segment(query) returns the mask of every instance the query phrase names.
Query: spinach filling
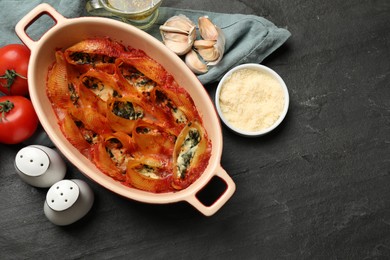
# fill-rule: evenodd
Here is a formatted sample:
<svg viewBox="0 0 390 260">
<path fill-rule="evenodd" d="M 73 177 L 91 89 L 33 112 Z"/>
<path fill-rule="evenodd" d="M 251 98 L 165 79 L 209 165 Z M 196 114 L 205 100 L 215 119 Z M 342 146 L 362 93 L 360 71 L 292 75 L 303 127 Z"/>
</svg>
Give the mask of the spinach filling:
<svg viewBox="0 0 390 260">
<path fill-rule="evenodd" d="M 128 101 L 124 102 L 119 101 L 115 101 L 113 107 L 112 112 L 116 115 L 123 118 L 131 120 L 136 120 L 134 119 L 142 118 L 144 115 L 142 110 L 140 109 L 137 110 L 132 103 Z"/>
<path fill-rule="evenodd" d="M 113 90 L 113 95 L 112 93 L 113 97 L 121 98 L 123 96 L 120 94 L 115 90 Z"/>
<path fill-rule="evenodd" d="M 150 92 L 156 85 L 156 83 L 152 80 L 145 76 L 145 75 L 138 71 L 133 71 L 135 72 L 128 72 L 131 73 L 125 76 L 125 77 L 129 83 L 133 85 L 137 88 L 142 92 Z"/>
<path fill-rule="evenodd" d="M 88 88 L 93 90 L 97 90 L 102 91 L 104 89 L 104 85 L 103 82 L 96 78 L 88 76 L 87 76 L 82 79 L 82 83 Z"/>
<path fill-rule="evenodd" d="M 68 84 L 68 89 L 70 93 L 70 99 L 75 106 L 78 102 L 79 97 L 77 93 L 73 84 L 71 83 Z"/>
<path fill-rule="evenodd" d="M 115 138 L 111 138 L 111 139 L 107 141 L 106 146 L 108 148 L 111 150 L 114 149 L 121 149 L 123 148 L 123 144 L 117 139 Z"/>
<path fill-rule="evenodd" d="M 201 139 L 199 131 L 197 129 L 193 128 L 194 129 L 190 129 L 181 147 L 181 151 L 177 159 L 177 165 L 178 175 L 181 179 L 185 179 L 186 173 L 196 152 L 198 144 L 199 144 Z"/>
<path fill-rule="evenodd" d="M 141 174 L 147 177 L 154 179 L 159 179 L 159 177 L 156 173 L 156 169 L 154 167 L 144 164 L 142 164 L 141 169 L 140 167 L 137 171 Z"/>
<path fill-rule="evenodd" d="M 94 64 L 99 62 L 102 63 L 114 63 L 115 61 L 115 57 L 110 57 L 105 55 L 93 54 L 86 53 L 80 52 L 74 52 L 70 54 L 70 57 L 75 63 L 80 64 Z"/>
<path fill-rule="evenodd" d="M 145 127 L 137 127 L 136 130 L 137 133 L 140 134 L 146 134 L 150 132 L 151 130 L 149 128 Z"/>
<path fill-rule="evenodd" d="M 129 154 L 126 153 L 126 150 L 122 143 L 117 139 L 115 138 L 111 138 L 113 139 L 107 140 L 105 149 L 111 159 L 121 171 L 123 175 L 124 174 L 126 173 L 126 166 L 129 159 Z"/>
<path fill-rule="evenodd" d="M 96 143 L 98 135 L 91 130 L 86 129 L 82 121 L 76 120 L 74 122 L 79 129 L 79 130 L 83 137 L 89 144 L 93 144 Z"/>
<path fill-rule="evenodd" d="M 175 105 L 166 95 L 166 94 L 161 91 L 156 90 L 156 102 L 164 105 L 170 109 L 174 118 L 175 118 L 176 123 L 186 123 L 187 121 L 187 119 L 184 113 L 177 107 Z"/>
</svg>

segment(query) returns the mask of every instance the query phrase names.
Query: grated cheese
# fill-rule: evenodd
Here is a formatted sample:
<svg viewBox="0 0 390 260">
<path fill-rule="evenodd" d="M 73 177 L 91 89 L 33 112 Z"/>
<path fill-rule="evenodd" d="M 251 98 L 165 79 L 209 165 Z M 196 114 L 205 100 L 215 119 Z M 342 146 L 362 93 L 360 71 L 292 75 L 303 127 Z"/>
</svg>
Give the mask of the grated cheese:
<svg viewBox="0 0 390 260">
<path fill-rule="evenodd" d="M 227 121 L 236 128 L 248 131 L 260 131 L 273 125 L 279 118 L 284 107 L 284 92 L 279 82 L 270 74 L 251 69 L 244 69 L 233 72 L 224 83 L 221 89 L 219 98 L 220 106 L 222 112 Z"/>
</svg>

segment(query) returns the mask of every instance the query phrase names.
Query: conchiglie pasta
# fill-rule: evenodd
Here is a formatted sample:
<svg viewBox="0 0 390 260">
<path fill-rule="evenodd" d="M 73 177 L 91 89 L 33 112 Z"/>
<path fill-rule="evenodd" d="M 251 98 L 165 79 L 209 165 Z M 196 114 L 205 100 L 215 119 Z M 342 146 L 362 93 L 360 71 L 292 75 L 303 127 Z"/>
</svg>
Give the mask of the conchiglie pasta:
<svg viewBox="0 0 390 260">
<path fill-rule="evenodd" d="M 178 189 L 184 188 L 188 186 L 199 177 L 208 163 L 210 151 L 210 144 L 206 134 L 200 124 L 195 121 L 187 124 L 180 133 L 176 141 L 173 153 L 173 181 L 172 185 Z"/>
<path fill-rule="evenodd" d="M 105 174 L 129 187 L 155 193 L 173 192 L 184 189 L 196 181 L 206 168 L 211 155 L 211 142 L 203 126 L 201 117 L 190 96 L 161 65 L 148 56 L 143 51 L 124 46 L 107 38 L 95 38 L 82 41 L 66 49 L 57 51 L 55 62 L 48 72 L 46 92 L 58 119 L 61 130 L 70 143 L 89 159 Z"/>
</svg>

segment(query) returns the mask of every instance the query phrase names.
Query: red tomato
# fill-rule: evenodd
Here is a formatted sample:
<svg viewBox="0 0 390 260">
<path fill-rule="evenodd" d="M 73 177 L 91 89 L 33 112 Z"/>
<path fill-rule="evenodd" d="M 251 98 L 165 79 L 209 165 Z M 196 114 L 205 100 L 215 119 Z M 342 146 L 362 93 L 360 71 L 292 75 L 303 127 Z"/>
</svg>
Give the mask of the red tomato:
<svg viewBox="0 0 390 260">
<path fill-rule="evenodd" d="M 20 96 L 2 96 L 0 99 L 0 143 L 11 144 L 16 144 L 26 140 L 33 135 L 37 128 L 39 121 L 34 109 L 30 100 L 24 97 Z"/>
<path fill-rule="evenodd" d="M 0 91 L 8 95 L 14 95 L 27 96 L 28 94 L 27 74 L 30 55 L 30 51 L 25 45 L 19 44 L 10 44 L 0 48 Z"/>
</svg>

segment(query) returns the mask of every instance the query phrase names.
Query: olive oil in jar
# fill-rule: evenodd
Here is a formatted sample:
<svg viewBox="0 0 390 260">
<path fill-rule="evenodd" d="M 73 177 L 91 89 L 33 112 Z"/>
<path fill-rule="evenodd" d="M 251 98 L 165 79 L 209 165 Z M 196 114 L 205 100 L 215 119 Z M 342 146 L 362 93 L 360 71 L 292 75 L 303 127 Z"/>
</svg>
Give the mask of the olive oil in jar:
<svg viewBox="0 0 390 260">
<path fill-rule="evenodd" d="M 154 4 L 154 0 L 107 0 L 108 5 L 113 8 L 116 9 L 129 13 L 138 12 L 145 10 L 153 6 Z"/>
</svg>

